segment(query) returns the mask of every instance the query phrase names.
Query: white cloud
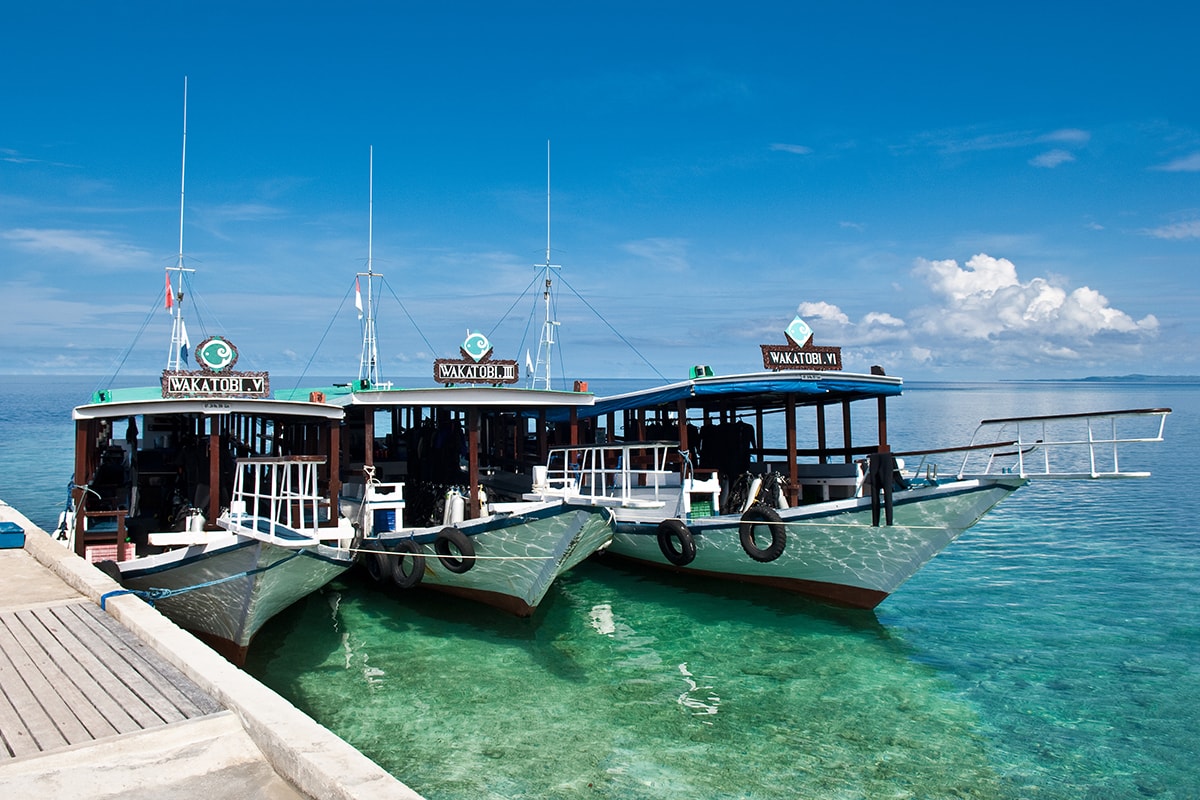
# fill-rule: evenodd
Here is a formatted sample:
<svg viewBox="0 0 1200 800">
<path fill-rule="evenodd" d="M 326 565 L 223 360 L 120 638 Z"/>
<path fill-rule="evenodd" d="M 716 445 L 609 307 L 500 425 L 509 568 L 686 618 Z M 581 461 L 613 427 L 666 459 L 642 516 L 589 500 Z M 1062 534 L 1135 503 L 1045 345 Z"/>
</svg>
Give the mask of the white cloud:
<svg viewBox="0 0 1200 800">
<path fill-rule="evenodd" d="M 651 262 L 653 268 L 675 273 L 689 272 L 689 265 L 687 257 L 687 240 L 676 238 L 650 238 L 627 243 L 623 246 L 624 250 L 635 256 Z"/>
<path fill-rule="evenodd" d="M 803 302 L 798 306 L 797 314 L 806 320 L 816 319 L 841 325 L 850 325 L 850 319 L 838 306 L 823 302 Z"/>
<path fill-rule="evenodd" d="M 1154 170 L 1172 172 L 1195 172 L 1200 171 L 1200 151 L 1192 154 L 1175 159 L 1165 164 L 1153 167 Z"/>
<path fill-rule="evenodd" d="M 1055 142 L 1069 144 L 1083 145 L 1090 141 L 1090 133 L 1079 129 L 1061 129 L 1039 137 L 1038 141 L 1043 142 Z"/>
<path fill-rule="evenodd" d="M 926 278 L 933 291 L 957 302 L 973 296 L 994 294 L 999 289 L 1017 284 L 1016 267 L 1006 259 L 995 259 L 981 253 L 967 262 L 967 269 L 960 269 L 956 260 L 918 261 L 917 274 Z"/>
<path fill-rule="evenodd" d="M 1200 220 L 1193 220 L 1168 225 L 1144 231 L 1147 235 L 1157 238 L 1174 240 L 1179 239 L 1191 239 L 1200 238 Z"/>
<path fill-rule="evenodd" d="M 71 230 L 22 228 L 4 231 L 0 236 L 22 250 L 38 254 L 55 254 L 66 255 L 108 267 L 123 267 L 135 265 L 144 265 L 151 258 L 146 251 L 135 246 L 113 241 L 112 235 L 103 231 L 75 231 Z"/>
<path fill-rule="evenodd" d="M 1038 155 L 1029 161 L 1031 165 L 1044 168 L 1053 168 L 1065 163 L 1069 163 L 1076 160 L 1074 154 L 1062 149 L 1055 149 Z"/>
<path fill-rule="evenodd" d="M 811 148 L 803 145 L 780 143 L 772 143 L 769 148 L 773 151 L 780 151 L 794 154 L 803 155 L 811 154 L 813 152 Z"/>
<path fill-rule="evenodd" d="M 1086 286 L 1069 291 L 1046 278 L 1037 277 L 1022 283 L 1012 262 L 978 253 L 962 268 L 953 260 L 930 261 L 919 260 L 914 270 L 945 303 L 913 312 L 921 332 L 951 342 L 1021 340 L 1030 348 L 1049 352 L 1042 345 L 1053 342 L 1056 348 L 1068 347 L 1075 350 L 1089 346 L 1091 338 L 1100 334 L 1145 335 L 1158 329 L 1158 320 L 1151 314 L 1137 322 L 1126 313 L 1111 306 L 1104 295 Z"/>
</svg>

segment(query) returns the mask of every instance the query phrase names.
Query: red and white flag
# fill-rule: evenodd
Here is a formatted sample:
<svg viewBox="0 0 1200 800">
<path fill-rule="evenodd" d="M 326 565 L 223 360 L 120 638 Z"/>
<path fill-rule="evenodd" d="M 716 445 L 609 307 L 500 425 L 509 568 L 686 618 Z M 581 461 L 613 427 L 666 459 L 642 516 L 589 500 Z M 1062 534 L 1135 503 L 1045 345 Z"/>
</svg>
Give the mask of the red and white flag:
<svg viewBox="0 0 1200 800">
<path fill-rule="evenodd" d="M 358 276 L 356 276 L 355 293 L 355 305 L 358 312 L 358 318 L 361 320 L 363 316 L 363 307 Z"/>
<path fill-rule="evenodd" d="M 165 303 L 165 307 L 168 312 L 171 312 L 174 304 L 173 291 L 170 279 L 169 272 L 166 274 Z"/>
</svg>

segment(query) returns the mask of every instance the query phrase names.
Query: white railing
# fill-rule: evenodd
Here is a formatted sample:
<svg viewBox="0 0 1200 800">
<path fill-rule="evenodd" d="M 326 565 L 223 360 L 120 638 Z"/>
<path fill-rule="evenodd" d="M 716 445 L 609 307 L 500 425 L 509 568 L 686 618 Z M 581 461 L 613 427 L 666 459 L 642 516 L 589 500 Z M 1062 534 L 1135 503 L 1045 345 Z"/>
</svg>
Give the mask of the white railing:
<svg viewBox="0 0 1200 800">
<path fill-rule="evenodd" d="M 259 538 L 268 537 L 281 544 L 297 546 L 314 543 L 322 538 L 320 522 L 325 501 L 318 488 L 318 467 L 326 462 L 324 456 L 289 456 L 285 457 L 255 457 L 238 459 L 230 511 L 222 518 L 229 530 Z"/>
<path fill-rule="evenodd" d="M 553 492 L 571 494 L 595 501 L 601 498 L 610 498 L 626 503 L 648 499 L 661 502 L 660 494 L 669 487 L 675 495 L 680 488 L 680 472 L 668 469 L 668 460 L 671 453 L 678 450 L 678 442 L 638 442 L 612 445 L 580 445 L 550 449 L 547 459 L 544 487 L 538 485 L 540 474 L 535 477 L 534 492 L 546 487 Z"/>
<path fill-rule="evenodd" d="M 1172 411 L 1167 408 L 1151 408 L 1089 413 L 1080 413 L 989 419 L 981 422 L 966 449 L 957 474 L 962 477 L 968 474 L 1013 474 L 1023 477 L 1066 479 L 1129 478 L 1148 477 L 1150 472 L 1121 470 L 1119 451 L 1122 445 L 1162 441 L 1166 418 Z M 981 463 L 983 468 L 970 469 Z M 980 441 L 990 442 L 979 446 Z"/>
</svg>

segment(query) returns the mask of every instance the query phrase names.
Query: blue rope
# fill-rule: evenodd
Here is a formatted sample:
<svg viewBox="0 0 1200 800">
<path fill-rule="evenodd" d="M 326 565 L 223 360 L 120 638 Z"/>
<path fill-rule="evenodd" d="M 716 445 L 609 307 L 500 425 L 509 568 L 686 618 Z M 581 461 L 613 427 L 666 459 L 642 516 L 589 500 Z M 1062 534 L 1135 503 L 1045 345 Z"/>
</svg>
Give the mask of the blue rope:
<svg viewBox="0 0 1200 800">
<path fill-rule="evenodd" d="M 130 594 L 137 596 L 146 601 L 153 607 L 155 600 L 163 599 L 198 589 L 204 588 L 267 571 L 283 564 L 299 556 L 302 553 L 298 551 L 287 557 L 268 565 L 199 584 L 175 589 L 155 588 L 143 590 L 127 589 L 117 590 L 103 594 L 100 599 L 100 606 L 102 610 L 106 610 L 106 602 L 109 597 Z"/>
</svg>

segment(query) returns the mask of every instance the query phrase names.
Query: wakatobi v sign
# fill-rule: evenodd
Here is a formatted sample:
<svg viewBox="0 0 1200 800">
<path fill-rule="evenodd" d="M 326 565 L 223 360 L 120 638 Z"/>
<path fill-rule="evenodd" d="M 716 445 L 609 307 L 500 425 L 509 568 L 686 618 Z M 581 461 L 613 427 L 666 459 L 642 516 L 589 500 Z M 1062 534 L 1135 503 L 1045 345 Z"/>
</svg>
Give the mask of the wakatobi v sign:
<svg viewBox="0 0 1200 800">
<path fill-rule="evenodd" d="M 222 337 L 213 336 L 198 344 L 194 352 L 200 371 L 163 370 L 162 379 L 162 397 L 167 398 L 266 398 L 270 396 L 269 375 L 265 372 L 240 372 L 231 370 L 238 358 L 237 348 Z"/>
<path fill-rule="evenodd" d="M 812 344 L 812 329 L 797 315 L 784 332 L 789 344 L 785 345 L 761 345 L 764 369 L 781 370 L 797 369 L 838 371 L 842 370 L 841 348 L 816 346 Z"/>
</svg>

